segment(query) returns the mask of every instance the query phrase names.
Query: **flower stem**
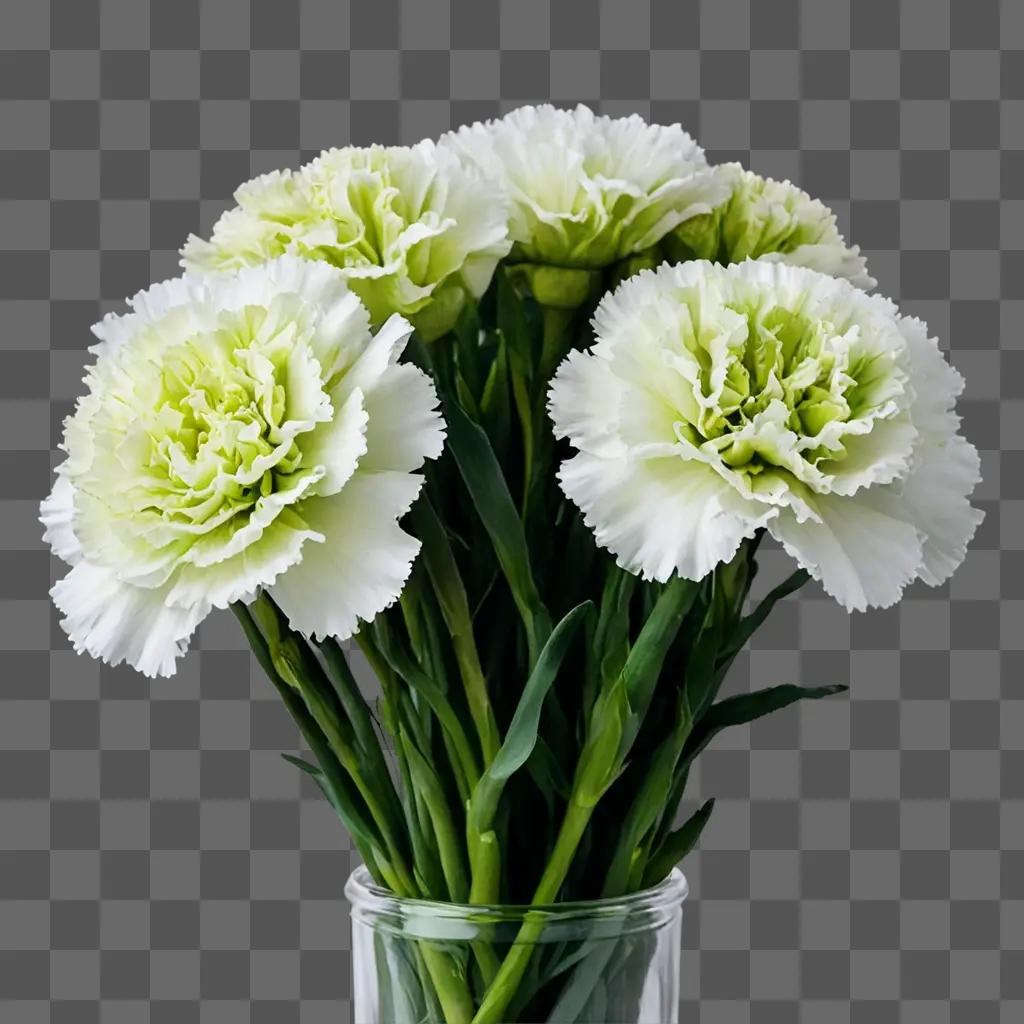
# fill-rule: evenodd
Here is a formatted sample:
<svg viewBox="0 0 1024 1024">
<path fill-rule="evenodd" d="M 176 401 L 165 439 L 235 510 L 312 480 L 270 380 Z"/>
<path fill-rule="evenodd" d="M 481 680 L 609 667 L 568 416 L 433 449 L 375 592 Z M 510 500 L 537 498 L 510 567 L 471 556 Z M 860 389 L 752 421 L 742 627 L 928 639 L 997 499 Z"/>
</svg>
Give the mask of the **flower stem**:
<svg viewBox="0 0 1024 1024">
<path fill-rule="evenodd" d="M 468 988 L 455 967 L 455 960 L 444 951 L 434 948 L 428 940 L 420 942 L 420 951 L 444 1014 L 446 1024 L 473 1024 L 473 1002 Z"/>
<path fill-rule="evenodd" d="M 418 790 L 429 811 L 429 818 L 436 842 L 449 900 L 456 903 L 465 902 L 467 891 L 465 858 L 443 789 L 431 765 L 403 729 L 400 733 L 399 739 L 410 767 L 411 779 Z"/>
<path fill-rule="evenodd" d="M 472 1024 L 501 1024 L 507 1007 L 515 995 L 534 951 L 534 945 L 543 932 L 546 922 L 545 915 L 528 913 L 510 949 L 493 980 L 476 1015 L 472 1019 Z M 593 813 L 593 807 L 570 801 L 550 858 L 532 899 L 531 906 L 542 906 L 553 902 L 567 875 L 577 848 Z"/>
<path fill-rule="evenodd" d="M 352 836 L 362 857 L 377 881 L 394 888 L 395 877 L 377 845 L 380 840 L 379 824 L 364 817 L 360 795 L 351 789 L 351 781 L 319 726 L 294 688 L 280 676 L 270 651 L 269 645 L 248 608 L 238 602 L 230 606 L 239 621 L 254 653 L 316 757 L 324 776 L 326 791 L 333 805 Z"/>
<path fill-rule="evenodd" d="M 545 390 L 550 379 L 569 349 L 571 342 L 570 329 L 577 310 L 570 308 L 556 308 L 544 306 L 542 312 L 543 334 L 541 355 L 539 365 L 539 384 Z M 546 408 L 543 402 L 540 407 L 546 416 Z"/>
</svg>

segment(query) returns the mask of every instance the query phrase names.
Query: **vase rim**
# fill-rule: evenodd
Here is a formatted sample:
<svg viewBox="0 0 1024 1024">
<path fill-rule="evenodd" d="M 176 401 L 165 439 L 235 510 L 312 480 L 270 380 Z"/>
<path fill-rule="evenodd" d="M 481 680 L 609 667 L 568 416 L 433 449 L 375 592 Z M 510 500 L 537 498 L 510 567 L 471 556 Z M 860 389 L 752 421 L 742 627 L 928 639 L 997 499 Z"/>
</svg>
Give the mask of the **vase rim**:
<svg viewBox="0 0 1024 1024">
<path fill-rule="evenodd" d="M 354 910 L 379 914 L 425 914 L 436 918 L 463 919 L 470 918 L 477 922 L 490 921 L 498 922 L 518 919 L 529 913 L 560 921 L 599 917 L 625 917 L 673 910 L 682 904 L 689 892 L 688 883 L 680 868 L 674 868 L 667 878 L 655 886 L 622 896 L 548 904 L 465 904 L 397 896 L 374 881 L 367 868 L 361 864 L 352 872 L 345 886 L 345 894 Z"/>
</svg>

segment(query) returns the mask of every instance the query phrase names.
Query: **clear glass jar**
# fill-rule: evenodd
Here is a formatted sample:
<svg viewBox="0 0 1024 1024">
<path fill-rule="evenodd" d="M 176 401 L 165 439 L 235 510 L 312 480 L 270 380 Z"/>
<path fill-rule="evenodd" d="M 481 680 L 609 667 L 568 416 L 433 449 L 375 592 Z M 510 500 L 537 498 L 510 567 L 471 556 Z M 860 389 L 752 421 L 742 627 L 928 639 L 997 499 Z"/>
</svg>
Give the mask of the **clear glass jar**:
<svg viewBox="0 0 1024 1024">
<path fill-rule="evenodd" d="M 349 879 L 345 892 L 352 906 L 354 996 L 353 1024 L 470 1024 L 483 1006 L 504 1008 L 482 1018 L 490 1024 L 678 1024 L 682 905 L 688 891 L 685 877 L 677 869 L 658 887 L 621 898 L 537 907 L 459 905 L 397 898 L 375 884 L 362 866 Z M 508 955 L 513 955 L 518 970 L 499 973 Z M 495 976 L 503 986 L 503 998 L 495 999 Z"/>
</svg>

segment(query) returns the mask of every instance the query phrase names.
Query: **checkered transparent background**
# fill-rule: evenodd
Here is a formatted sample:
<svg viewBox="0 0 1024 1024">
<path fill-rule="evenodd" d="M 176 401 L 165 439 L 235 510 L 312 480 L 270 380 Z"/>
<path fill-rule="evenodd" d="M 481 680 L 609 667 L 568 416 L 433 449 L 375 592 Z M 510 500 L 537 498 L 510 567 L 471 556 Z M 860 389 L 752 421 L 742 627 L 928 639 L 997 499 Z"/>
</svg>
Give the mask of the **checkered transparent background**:
<svg viewBox="0 0 1024 1024">
<path fill-rule="evenodd" d="M 984 525 L 953 584 L 935 592 L 916 587 L 899 609 L 849 618 L 815 591 L 779 609 L 731 684 L 850 681 L 853 694 L 735 732 L 704 756 L 696 788 L 720 801 L 701 853 L 687 864 L 694 894 L 687 906 L 684 1019 L 689 1023 L 1008 1024 L 1024 1020 L 1024 256 L 1024 3 L 1008 0 L 423 0 L 0 0 L 0 884 L 0 1019 L 6 1024 L 339 1023 L 349 1019 L 348 924 L 340 890 L 352 862 L 345 839 L 317 795 L 277 755 L 295 746 L 294 729 L 251 664 L 232 620 L 211 619 L 176 678 L 154 684 L 71 655 L 45 597 L 56 568 L 40 541 L 35 507 L 47 488 L 61 421 L 79 390 L 89 325 L 128 294 L 176 271 L 176 249 L 190 230 L 207 229 L 241 180 L 345 142 L 411 141 L 530 100 L 576 101 L 685 124 L 718 159 L 740 159 L 762 173 L 791 178 L 833 205 L 852 237 L 868 250 L 880 288 L 929 321 L 967 377 L 966 432 L 984 452 Z"/>
</svg>

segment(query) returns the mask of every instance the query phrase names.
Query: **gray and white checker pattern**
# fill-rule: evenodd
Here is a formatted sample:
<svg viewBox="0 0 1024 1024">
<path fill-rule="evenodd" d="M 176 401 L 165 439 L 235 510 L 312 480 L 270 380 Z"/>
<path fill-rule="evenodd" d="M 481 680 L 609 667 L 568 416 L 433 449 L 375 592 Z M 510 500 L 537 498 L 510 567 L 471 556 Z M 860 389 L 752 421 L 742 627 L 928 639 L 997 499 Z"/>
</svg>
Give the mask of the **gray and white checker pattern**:
<svg viewBox="0 0 1024 1024">
<path fill-rule="evenodd" d="M 930 322 L 967 376 L 966 431 L 984 452 L 986 520 L 965 566 L 946 589 L 914 589 L 900 609 L 850 618 L 815 592 L 778 610 L 732 683 L 850 681 L 852 697 L 814 705 L 733 734 L 704 757 L 697 790 L 720 801 L 702 853 L 691 860 L 684 977 L 687 1024 L 957 1024 L 1008 1024 L 1024 1020 L 1024 128 L 1024 3 L 1008 0 L 323 0 L 0 0 L 0 859 L 0 1018 L 5 1024 L 340 1023 L 349 1019 L 348 937 L 341 887 L 353 859 L 321 799 L 277 755 L 296 743 L 292 726 L 249 661 L 232 620 L 211 619 L 177 678 L 153 684 L 72 655 L 45 596 L 56 567 L 41 544 L 35 513 L 55 461 L 61 421 L 78 391 L 90 324 L 129 293 L 176 271 L 176 249 L 189 230 L 207 229 L 241 180 L 343 142 L 411 141 L 530 100 L 584 101 L 686 125 L 713 154 L 798 183 L 828 201 L 869 256 L 881 289 Z"/>
</svg>

